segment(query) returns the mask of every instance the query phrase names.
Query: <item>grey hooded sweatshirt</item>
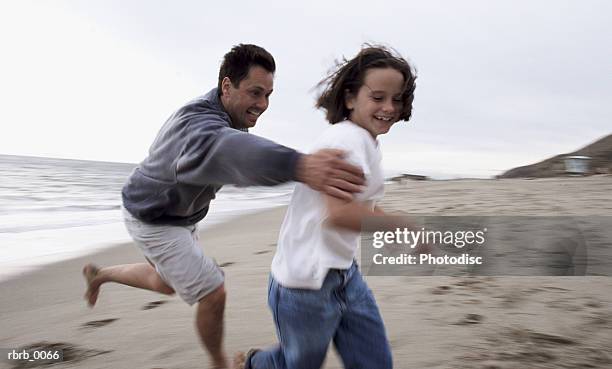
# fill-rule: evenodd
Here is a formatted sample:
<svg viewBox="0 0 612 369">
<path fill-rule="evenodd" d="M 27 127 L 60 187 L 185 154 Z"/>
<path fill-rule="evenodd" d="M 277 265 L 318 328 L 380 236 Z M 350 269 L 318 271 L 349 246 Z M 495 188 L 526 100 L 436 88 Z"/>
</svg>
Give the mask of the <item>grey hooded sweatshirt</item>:
<svg viewBox="0 0 612 369">
<path fill-rule="evenodd" d="M 291 149 L 232 127 L 231 119 L 222 106 L 216 88 L 205 95 L 190 102 L 178 110 L 166 121 L 149 150 L 149 154 L 131 174 L 122 190 L 123 206 L 135 217 L 147 223 L 174 225 L 192 225 L 204 218 L 217 191 L 225 184 L 233 184 L 241 186 L 261 185 L 268 186 L 294 180 L 297 162 L 301 154 Z"/>
</svg>

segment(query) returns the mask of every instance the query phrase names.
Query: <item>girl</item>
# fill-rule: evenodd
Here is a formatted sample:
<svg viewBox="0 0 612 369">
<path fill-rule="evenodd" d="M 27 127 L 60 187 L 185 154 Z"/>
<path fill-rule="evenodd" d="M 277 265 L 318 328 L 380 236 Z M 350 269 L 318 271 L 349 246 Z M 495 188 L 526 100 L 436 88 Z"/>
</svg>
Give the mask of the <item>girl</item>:
<svg viewBox="0 0 612 369">
<path fill-rule="evenodd" d="M 268 301 L 274 318 L 280 345 L 270 350 L 251 350 L 247 355 L 237 354 L 235 368 L 260 369 L 269 368 L 316 369 L 321 367 L 332 339 L 346 368 L 381 369 L 392 368 L 392 358 L 382 319 L 372 293 L 365 283 L 354 260 L 360 237 L 361 221 L 363 217 L 386 215 L 374 204 L 383 197 L 384 181 L 381 165 L 381 154 L 377 137 L 388 132 L 393 124 L 401 120 L 408 121 L 411 115 L 415 86 L 415 75 L 410 65 L 400 56 L 382 46 L 369 46 L 362 49 L 356 57 L 339 65 L 336 71 L 318 84 L 324 88 L 315 106 L 325 110 L 327 119 L 331 125 L 316 142 L 313 149 L 332 148 L 344 150 L 349 161 L 361 167 L 366 176 L 366 186 L 350 203 L 312 190 L 306 186 L 297 184 L 280 232 L 277 251 L 272 262 Z"/>
</svg>

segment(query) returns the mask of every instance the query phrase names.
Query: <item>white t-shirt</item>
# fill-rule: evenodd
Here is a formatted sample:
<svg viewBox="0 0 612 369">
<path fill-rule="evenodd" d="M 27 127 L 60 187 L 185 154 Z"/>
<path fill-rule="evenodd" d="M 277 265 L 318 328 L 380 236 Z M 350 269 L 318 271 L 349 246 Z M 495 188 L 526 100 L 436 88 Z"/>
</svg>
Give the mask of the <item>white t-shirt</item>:
<svg viewBox="0 0 612 369">
<path fill-rule="evenodd" d="M 284 287 L 293 288 L 320 289 L 329 269 L 346 269 L 351 266 L 360 241 L 360 233 L 326 225 L 327 210 L 324 195 L 311 189 L 302 183 L 297 183 L 280 231 L 277 251 L 273 259 L 271 269 L 273 277 Z M 380 200 L 384 193 L 384 179 L 381 164 L 382 155 L 377 142 L 368 131 L 349 121 L 343 121 L 330 126 L 315 142 L 310 152 L 325 148 L 336 148 L 347 152 L 347 160 L 362 169 L 366 177 L 366 189 L 356 195 L 355 201 L 366 204 L 373 209 L 376 201 Z"/>
</svg>

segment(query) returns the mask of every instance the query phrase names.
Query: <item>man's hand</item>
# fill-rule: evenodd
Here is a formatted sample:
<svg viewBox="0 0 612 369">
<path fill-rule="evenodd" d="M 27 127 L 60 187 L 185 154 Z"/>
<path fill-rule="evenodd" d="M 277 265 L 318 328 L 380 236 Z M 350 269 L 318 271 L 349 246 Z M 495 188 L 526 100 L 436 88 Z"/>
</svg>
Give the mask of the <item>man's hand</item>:
<svg viewBox="0 0 612 369">
<path fill-rule="evenodd" d="M 365 183 L 363 171 L 360 168 L 350 164 L 342 159 L 345 155 L 344 151 L 333 149 L 322 149 L 312 154 L 304 155 L 299 159 L 296 171 L 296 179 L 317 191 L 324 192 L 331 196 L 350 201 L 353 199 L 353 193 L 362 191 L 359 187 Z"/>
</svg>

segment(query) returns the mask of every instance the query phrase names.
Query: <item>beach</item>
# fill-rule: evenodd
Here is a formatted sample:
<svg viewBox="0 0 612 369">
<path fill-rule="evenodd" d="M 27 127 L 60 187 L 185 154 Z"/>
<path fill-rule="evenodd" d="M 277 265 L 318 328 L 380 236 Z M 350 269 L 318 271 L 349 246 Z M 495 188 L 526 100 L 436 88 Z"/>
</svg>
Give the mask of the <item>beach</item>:
<svg viewBox="0 0 612 369">
<path fill-rule="evenodd" d="M 535 368 L 612 368 L 612 278 L 603 276 L 552 277 L 445 277 L 365 276 L 379 304 L 391 343 L 395 368 L 479 368 L 486 369 Z M 80 268 L 90 260 L 102 266 L 143 261 L 135 245 L 125 243 L 86 256 L 58 262 L 0 283 L 0 349 L 14 349 L 42 342 L 63 344 L 65 361 L 53 368 L 207 368 L 208 360 L 197 338 L 194 327 L 194 310 L 178 298 L 111 284 L 104 284 L 96 308 L 89 309 L 83 299 L 85 288 Z M 381 206 L 384 210 L 427 215 L 525 215 L 612 216 L 612 175 L 571 178 L 482 180 L 410 181 L 388 185 Z M 200 240 L 206 253 L 216 259 L 226 273 L 227 303 L 225 341 L 228 353 L 276 344 L 274 326 L 267 305 L 267 285 L 269 270 L 285 208 L 278 207 L 237 218 L 203 229 Z M 343 367 L 331 348 L 324 368 L 335 369 Z M 12 364 L 0 363 L 0 368 L 13 368 Z"/>
</svg>

